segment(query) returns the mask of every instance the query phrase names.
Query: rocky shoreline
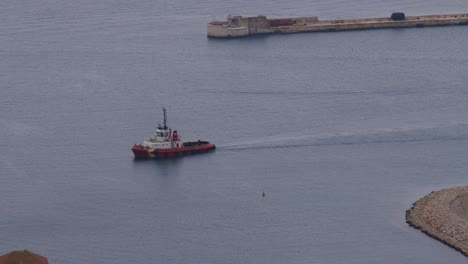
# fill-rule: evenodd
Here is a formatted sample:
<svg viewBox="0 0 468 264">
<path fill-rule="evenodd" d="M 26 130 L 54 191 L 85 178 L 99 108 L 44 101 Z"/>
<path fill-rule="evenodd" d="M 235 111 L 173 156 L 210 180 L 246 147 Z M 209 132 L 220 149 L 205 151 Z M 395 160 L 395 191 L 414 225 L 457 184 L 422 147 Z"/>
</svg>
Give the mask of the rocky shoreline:
<svg viewBox="0 0 468 264">
<path fill-rule="evenodd" d="M 406 211 L 406 222 L 411 226 L 417 229 L 459 251 L 466 256 L 468 256 L 468 186 L 462 186 L 433 192 L 414 203 L 411 209 Z"/>
</svg>

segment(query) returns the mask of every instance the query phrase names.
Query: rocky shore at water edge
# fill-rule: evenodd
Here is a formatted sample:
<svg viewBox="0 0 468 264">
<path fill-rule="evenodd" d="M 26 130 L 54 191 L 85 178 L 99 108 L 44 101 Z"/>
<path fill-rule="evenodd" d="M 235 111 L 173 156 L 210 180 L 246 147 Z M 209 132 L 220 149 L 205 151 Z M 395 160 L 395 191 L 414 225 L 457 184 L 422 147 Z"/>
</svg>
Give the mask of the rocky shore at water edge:
<svg viewBox="0 0 468 264">
<path fill-rule="evenodd" d="M 406 211 L 406 222 L 411 226 L 417 229 L 459 251 L 466 256 L 468 256 L 468 186 L 461 186 L 432 192 L 428 195 L 414 203 L 411 209 Z"/>
</svg>

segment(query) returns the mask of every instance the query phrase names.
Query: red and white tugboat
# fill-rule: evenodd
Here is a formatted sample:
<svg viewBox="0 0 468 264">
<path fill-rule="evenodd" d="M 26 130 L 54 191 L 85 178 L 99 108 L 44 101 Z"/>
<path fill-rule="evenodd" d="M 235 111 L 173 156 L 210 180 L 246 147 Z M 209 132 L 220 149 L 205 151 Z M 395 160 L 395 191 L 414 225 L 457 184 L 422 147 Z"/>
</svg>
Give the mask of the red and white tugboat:
<svg viewBox="0 0 468 264">
<path fill-rule="evenodd" d="M 159 125 L 158 126 L 155 133 L 155 137 L 146 140 L 140 145 L 135 144 L 132 148 L 135 158 L 168 158 L 194 154 L 208 152 L 217 148 L 213 143 L 205 141 L 183 142 L 178 134 L 176 130 L 173 131 L 167 127 L 166 109 L 163 108 L 164 121 L 163 126 Z"/>
</svg>

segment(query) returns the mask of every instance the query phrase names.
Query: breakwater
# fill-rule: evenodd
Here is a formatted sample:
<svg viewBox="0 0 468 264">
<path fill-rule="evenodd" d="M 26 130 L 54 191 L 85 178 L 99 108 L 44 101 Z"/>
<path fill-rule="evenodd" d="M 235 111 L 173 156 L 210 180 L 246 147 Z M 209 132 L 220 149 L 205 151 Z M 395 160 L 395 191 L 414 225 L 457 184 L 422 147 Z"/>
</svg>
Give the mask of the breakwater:
<svg viewBox="0 0 468 264">
<path fill-rule="evenodd" d="M 291 33 L 314 32 L 340 31 L 355 30 L 393 28 L 438 26 L 461 25 L 468 25 L 468 13 L 462 14 L 435 15 L 415 16 L 407 16 L 403 13 L 393 13 L 390 17 L 384 18 L 349 19 L 339 20 L 319 20 L 318 17 L 300 17 L 269 19 L 264 16 L 249 17 L 235 16 L 228 16 L 227 21 L 213 21 L 208 24 L 208 37 L 219 38 L 232 38 L 263 34 L 272 34 L 276 33 L 283 34 Z"/>
<path fill-rule="evenodd" d="M 414 203 L 412 208 L 406 212 L 406 222 L 411 226 L 417 229 L 459 251 L 466 256 L 468 256 L 468 186 L 459 187 L 432 192 L 430 194 Z"/>
</svg>

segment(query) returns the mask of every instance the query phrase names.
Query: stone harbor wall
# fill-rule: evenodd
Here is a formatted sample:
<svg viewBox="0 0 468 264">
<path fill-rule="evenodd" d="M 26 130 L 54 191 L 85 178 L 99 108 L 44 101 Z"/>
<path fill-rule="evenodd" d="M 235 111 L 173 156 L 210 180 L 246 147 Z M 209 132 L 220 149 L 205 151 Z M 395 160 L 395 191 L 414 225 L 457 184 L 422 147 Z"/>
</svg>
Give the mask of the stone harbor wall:
<svg viewBox="0 0 468 264">
<path fill-rule="evenodd" d="M 243 37 L 254 35 L 278 33 L 282 34 L 308 32 L 319 32 L 338 31 L 391 28 L 412 27 L 438 26 L 459 25 L 468 25 L 468 13 L 462 14 L 435 15 L 417 16 L 405 16 L 404 13 L 394 13 L 391 17 L 335 20 L 319 20 L 318 17 L 297 17 L 269 19 L 264 16 L 249 17 L 235 16 L 228 16 L 226 21 L 213 21 L 208 24 L 208 37 L 226 38 Z"/>
</svg>

